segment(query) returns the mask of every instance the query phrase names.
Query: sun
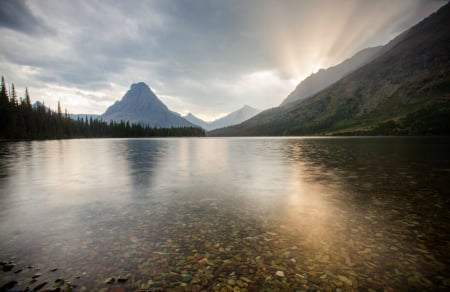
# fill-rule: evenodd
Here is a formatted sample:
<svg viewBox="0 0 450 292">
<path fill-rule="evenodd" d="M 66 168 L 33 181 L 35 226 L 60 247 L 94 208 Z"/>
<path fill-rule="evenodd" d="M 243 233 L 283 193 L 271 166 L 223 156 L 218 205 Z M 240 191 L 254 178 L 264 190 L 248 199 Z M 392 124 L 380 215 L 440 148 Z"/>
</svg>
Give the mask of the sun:
<svg viewBox="0 0 450 292">
<path fill-rule="evenodd" d="M 289 80 L 291 84 L 291 85 L 296 86 L 301 82 L 301 79 L 299 78 L 293 78 Z"/>
<path fill-rule="evenodd" d="M 314 64 L 313 63 L 312 69 L 312 73 L 317 73 L 322 67 L 321 63 L 319 62 Z"/>
</svg>

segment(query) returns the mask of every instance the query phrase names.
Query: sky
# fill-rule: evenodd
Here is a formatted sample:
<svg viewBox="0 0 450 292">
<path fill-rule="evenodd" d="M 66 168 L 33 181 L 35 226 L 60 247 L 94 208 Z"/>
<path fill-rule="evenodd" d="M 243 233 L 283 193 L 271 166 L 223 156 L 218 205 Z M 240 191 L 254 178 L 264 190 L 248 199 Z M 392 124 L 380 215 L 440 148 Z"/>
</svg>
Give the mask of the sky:
<svg viewBox="0 0 450 292">
<path fill-rule="evenodd" d="M 33 101 L 40 100 L 55 110 L 58 100 L 70 113 L 101 114 L 115 101 L 121 99 L 132 83 L 145 82 L 170 109 L 184 115 L 190 112 L 206 120 L 212 120 L 246 105 L 261 109 L 278 106 L 300 81 L 321 68 L 326 68 L 337 64 L 364 48 L 383 45 L 445 4 L 448 0 L 272 0 L 201 0 L 109 1 L 37 0 L 33 1 L 3 0 L 0 4 L 0 73 L 9 85 L 13 82 L 19 96 L 23 96 L 27 86 Z"/>
</svg>

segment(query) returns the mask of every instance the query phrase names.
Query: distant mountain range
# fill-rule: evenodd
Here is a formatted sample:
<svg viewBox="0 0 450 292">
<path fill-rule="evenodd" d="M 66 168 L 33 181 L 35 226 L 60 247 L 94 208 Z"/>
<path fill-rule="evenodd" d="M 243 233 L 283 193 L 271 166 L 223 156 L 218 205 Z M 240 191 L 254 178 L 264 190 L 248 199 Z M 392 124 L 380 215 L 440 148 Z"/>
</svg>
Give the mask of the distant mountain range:
<svg viewBox="0 0 450 292">
<path fill-rule="evenodd" d="M 436 12 L 402 34 L 373 54 L 371 58 L 363 58 L 367 63 L 359 62 L 362 66 L 343 76 L 337 81 L 316 93 L 317 87 L 308 88 L 307 83 L 318 77 L 312 77 L 288 96 L 281 106 L 264 111 L 245 122 L 238 125 L 213 131 L 208 135 L 227 136 L 256 135 L 320 135 L 324 134 L 349 135 L 450 135 L 450 4 L 448 3 Z M 318 82 L 321 87 L 328 82 Z"/>
<path fill-rule="evenodd" d="M 210 122 L 207 122 L 195 116 L 191 113 L 187 114 L 184 118 L 193 124 L 199 126 L 208 131 L 221 128 L 239 124 L 249 119 L 254 116 L 260 112 L 260 110 L 254 108 L 246 105 L 241 108 L 223 117 Z"/>
<path fill-rule="evenodd" d="M 221 118 L 211 122 L 206 122 L 196 117 L 191 113 L 183 117 L 179 114 L 170 110 L 152 91 L 149 86 L 142 82 L 132 85 L 120 101 L 117 101 L 107 109 L 105 113 L 100 116 L 103 120 L 126 121 L 159 127 L 201 127 L 206 130 L 210 130 L 238 124 L 254 116 L 261 111 L 248 106 L 246 106 Z M 75 119 L 77 117 L 85 117 L 85 115 L 73 115 Z"/>
<path fill-rule="evenodd" d="M 143 82 L 139 82 L 131 85 L 130 89 L 125 94 L 120 101 L 117 101 L 106 110 L 102 115 L 82 114 L 70 114 L 71 119 L 102 119 L 105 121 L 128 121 L 131 123 L 139 123 L 156 127 L 200 127 L 206 130 L 211 130 L 238 124 L 256 115 L 261 111 L 246 105 L 242 108 L 212 122 L 208 122 L 204 121 L 190 113 L 184 117 L 168 108 L 153 92 L 148 85 Z M 33 106 L 35 107 L 44 105 L 38 101 Z"/>
<path fill-rule="evenodd" d="M 105 113 L 101 115 L 102 119 L 107 121 L 111 120 L 118 121 L 126 121 L 159 127 L 189 127 L 196 126 L 183 118 L 178 114 L 170 111 L 166 105 L 160 101 L 147 84 L 140 82 L 141 83 L 132 84 L 130 89 L 125 94 L 120 101 L 117 101 L 107 109 Z"/>
</svg>

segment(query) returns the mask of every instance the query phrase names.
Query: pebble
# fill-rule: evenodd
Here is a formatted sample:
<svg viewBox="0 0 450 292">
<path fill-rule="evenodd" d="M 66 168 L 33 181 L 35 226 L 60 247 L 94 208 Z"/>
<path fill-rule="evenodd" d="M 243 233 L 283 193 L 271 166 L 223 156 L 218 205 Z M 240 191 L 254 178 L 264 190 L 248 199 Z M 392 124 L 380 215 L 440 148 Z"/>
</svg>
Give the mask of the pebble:
<svg viewBox="0 0 450 292">
<path fill-rule="evenodd" d="M 119 276 L 117 280 L 119 282 L 126 282 L 128 280 L 128 276 Z"/>
<path fill-rule="evenodd" d="M 185 282 L 190 282 L 192 279 L 192 275 L 191 275 L 187 273 L 183 273 L 182 275 L 181 273 L 182 281 Z"/>
<path fill-rule="evenodd" d="M 353 283 L 351 282 L 353 281 L 348 278 L 342 275 L 338 275 L 337 277 L 340 281 L 345 283 L 346 285 L 351 286 L 352 286 Z"/>
<path fill-rule="evenodd" d="M 32 291 L 38 291 L 42 289 L 43 287 L 47 285 L 47 282 L 44 282 L 34 287 Z"/>
<path fill-rule="evenodd" d="M 418 215 L 410 210 L 411 206 L 406 204 L 407 213 L 395 212 L 383 204 L 380 210 L 369 208 L 354 216 L 348 216 L 344 208 L 358 209 L 346 200 L 349 205 L 333 211 L 333 220 L 320 225 L 322 219 L 316 226 L 305 210 L 304 222 L 299 221 L 276 228 L 284 218 L 273 218 L 263 212 L 258 220 L 258 212 L 243 204 L 241 206 L 216 204 L 221 208 L 207 209 L 201 202 L 175 200 L 165 204 L 156 203 L 153 209 L 141 214 L 138 209 L 117 211 L 114 218 L 101 217 L 104 221 L 95 226 L 98 235 L 80 244 L 86 251 L 86 257 L 73 259 L 68 266 L 51 269 L 55 263 L 33 263 L 42 268 L 42 276 L 33 281 L 34 285 L 45 280 L 50 283 L 61 284 L 60 291 L 66 291 L 64 277 L 81 283 L 80 291 L 232 291 L 348 291 L 352 290 L 375 291 L 394 289 L 416 291 L 450 291 L 450 281 L 447 249 L 443 248 L 449 237 L 441 232 L 433 238 L 437 247 L 428 245 L 427 229 L 413 223 Z M 16 280 L 15 288 L 24 290 L 35 270 L 29 269 L 15 275 L 14 267 L 28 267 L 24 262 L 0 262 L 0 287 Z M 121 222 L 114 223 L 120 218 L 126 218 L 130 227 L 125 231 Z M 131 271 L 133 274 L 120 275 L 124 271 Z M 99 260 L 93 265 L 86 265 L 94 260 Z M 383 235 L 376 237 L 375 230 Z M 384 216 L 390 220 L 386 224 Z M 113 275 L 117 278 L 106 278 Z M 134 217 L 129 216 L 135 211 Z"/>
<path fill-rule="evenodd" d="M 111 284 L 115 282 L 115 278 L 114 277 L 110 277 L 108 278 L 103 282 L 106 284 Z"/>
<path fill-rule="evenodd" d="M 276 271 L 275 275 L 276 273 L 276 276 L 281 277 L 285 277 L 285 275 L 283 271 Z"/>
</svg>

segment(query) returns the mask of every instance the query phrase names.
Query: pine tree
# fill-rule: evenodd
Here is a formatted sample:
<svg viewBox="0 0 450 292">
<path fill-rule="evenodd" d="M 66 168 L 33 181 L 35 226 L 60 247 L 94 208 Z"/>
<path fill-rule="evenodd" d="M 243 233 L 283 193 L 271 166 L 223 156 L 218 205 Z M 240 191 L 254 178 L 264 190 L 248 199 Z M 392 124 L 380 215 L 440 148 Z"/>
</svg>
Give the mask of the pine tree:
<svg viewBox="0 0 450 292">
<path fill-rule="evenodd" d="M 31 100 L 28 89 L 26 87 L 25 94 L 25 104 L 24 117 L 26 128 L 27 133 L 26 134 L 27 138 L 32 139 L 36 138 L 37 135 L 36 130 L 36 111 L 34 111 L 32 105 Z"/>
<path fill-rule="evenodd" d="M 18 105 L 17 95 L 15 89 L 13 82 L 11 85 L 11 94 L 10 101 L 12 105 L 12 106 L 17 107 Z"/>
<path fill-rule="evenodd" d="M 4 77 L 2 75 L 1 82 L 0 99 L 0 105 L 6 105 L 9 101 L 8 94 L 6 88 Z"/>
<path fill-rule="evenodd" d="M 4 77 L 2 76 L 1 80 L 0 99 L 0 138 L 5 138 L 7 134 L 8 123 L 9 119 L 9 100 L 6 88 Z"/>
<path fill-rule="evenodd" d="M 32 108 L 31 100 L 29 94 L 28 90 L 26 87 L 25 94 L 25 99 L 27 107 Z"/>
<path fill-rule="evenodd" d="M 15 139 L 55 139 L 81 137 L 153 137 L 157 136 L 161 137 L 170 136 L 205 136 L 204 130 L 197 128 L 154 128 L 125 121 L 116 122 L 112 121 L 108 123 L 100 119 L 96 119 L 86 116 L 84 118 L 79 117 L 77 121 L 70 119 L 69 111 L 65 108 L 64 117 L 62 112 L 60 102 L 58 102 L 57 112 L 53 112 L 42 103 L 35 108 L 32 107 L 30 96 L 27 87 L 25 91 L 25 96 L 18 101 L 14 85 L 12 83 L 9 95 L 3 76 L 1 80 L 0 97 L 0 138 Z"/>
<path fill-rule="evenodd" d="M 17 96 L 15 90 L 14 84 L 11 84 L 10 98 L 9 107 L 7 107 L 7 111 L 6 134 L 8 138 L 16 139 L 17 137 L 17 127 L 18 109 L 18 105 Z"/>
<path fill-rule="evenodd" d="M 57 112 L 59 118 L 61 118 L 62 114 L 62 112 L 61 108 L 60 101 L 58 101 Z"/>
</svg>

